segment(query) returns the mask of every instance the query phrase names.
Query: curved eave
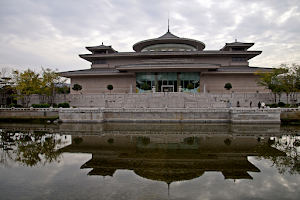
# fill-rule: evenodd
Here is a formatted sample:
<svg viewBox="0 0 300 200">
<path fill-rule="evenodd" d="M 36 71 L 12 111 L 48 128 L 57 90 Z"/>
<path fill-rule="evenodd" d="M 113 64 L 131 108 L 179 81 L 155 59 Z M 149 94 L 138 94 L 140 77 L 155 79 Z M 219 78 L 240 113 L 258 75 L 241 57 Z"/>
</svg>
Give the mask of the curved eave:
<svg viewBox="0 0 300 200">
<path fill-rule="evenodd" d="M 101 50 L 109 50 L 107 51 L 114 53 L 118 51 L 114 50 L 111 46 L 96 46 L 94 47 L 86 47 L 86 49 L 92 52 L 94 51 Z"/>
<path fill-rule="evenodd" d="M 59 72 L 58 74 L 61 76 L 69 78 L 73 77 L 94 76 L 122 76 L 127 75 L 125 76 L 132 75 L 134 76 L 134 73 L 123 73 L 118 70 L 114 69 L 115 70 L 99 70 L 89 69 L 87 70 L 81 70 L 73 71 Z"/>
<path fill-rule="evenodd" d="M 219 51 L 169 51 L 167 52 L 123 52 L 108 54 L 80 54 L 79 57 L 91 62 L 96 59 L 102 59 L 117 58 L 138 57 L 150 57 L 157 56 L 155 57 L 174 56 L 244 56 L 250 59 L 262 53 L 262 51 L 255 51 L 239 52 Z"/>
<path fill-rule="evenodd" d="M 228 51 L 230 47 L 246 47 L 244 48 L 248 49 L 254 45 L 254 43 L 241 43 L 235 42 L 237 43 L 226 43 L 224 47 L 219 50 L 224 51 Z"/>
<path fill-rule="evenodd" d="M 211 71 L 213 72 L 209 71 L 207 72 L 203 72 L 202 75 L 207 74 L 211 75 L 215 74 L 213 75 L 222 74 L 253 74 L 256 72 L 249 72 L 251 71 L 247 72 L 246 71 L 236 72 L 231 72 L 227 71 L 229 72 L 225 72 Z"/>
<path fill-rule="evenodd" d="M 268 71 L 272 69 L 273 68 L 268 68 L 252 67 L 249 67 L 245 68 L 221 68 L 215 71 L 210 71 L 201 73 L 204 74 L 202 75 L 207 74 L 211 75 L 216 74 L 214 75 L 221 74 L 253 74 L 259 70 L 263 70 Z"/>
<path fill-rule="evenodd" d="M 142 49 L 148 46 L 156 44 L 187 44 L 192 46 L 198 50 L 202 50 L 205 48 L 205 44 L 203 42 L 191 39 L 183 38 L 157 38 L 153 39 L 150 39 L 141 41 L 133 45 L 133 50 L 135 50 L 137 52 L 141 52 Z"/>
</svg>

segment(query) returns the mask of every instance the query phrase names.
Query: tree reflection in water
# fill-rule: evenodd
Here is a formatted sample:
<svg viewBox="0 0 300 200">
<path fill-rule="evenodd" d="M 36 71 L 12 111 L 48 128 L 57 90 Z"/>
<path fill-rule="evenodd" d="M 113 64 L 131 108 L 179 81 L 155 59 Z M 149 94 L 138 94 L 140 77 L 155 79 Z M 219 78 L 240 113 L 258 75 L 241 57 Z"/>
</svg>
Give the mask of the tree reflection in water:
<svg viewBox="0 0 300 200">
<path fill-rule="evenodd" d="M 66 142 L 63 142 L 59 134 L 52 134 L 45 132 L 21 133 L 5 132 L 1 132 L 1 157 L 0 164 L 7 167 L 11 166 L 14 161 L 22 165 L 31 167 L 35 166 L 39 164 L 43 165 L 57 161 L 58 162 L 60 161 L 60 157 L 62 152 L 58 149 Z"/>
<path fill-rule="evenodd" d="M 214 126 L 194 125 L 195 127 L 189 125 L 177 127 L 173 125 L 168 126 L 164 125 L 159 126 L 122 124 L 105 124 L 100 126 L 99 124 L 93 126 L 83 125 L 74 126 L 62 125 L 59 130 L 53 129 L 51 131 L 59 134 L 51 134 L 45 131 L 43 132 L 33 131 L 32 127 L 25 129 L 21 127 L 22 132 L 13 132 L 11 125 L 9 131 L 1 131 L 0 161 L 0 165 L 7 167 L 11 166 L 15 162 L 25 166 L 45 165 L 49 163 L 60 161 L 62 152 L 72 152 L 73 148 L 77 148 L 76 152 L 82 152 L 89 153 L 96 147 L 95 152 L 99 158 L 99 148 L 103 148 L 103 155 L 106 159 L 105 153 L 109 150 L 114 153 L 122 151 L 120 155 L 124 161 L 125 154 L 130 161 L 128 165 L 132 163 L 131 157 L 134 158 L 137 156 L 133 152 L 138 152 L 141 160 L 146 160 L 156 156 L 151 149 L 161 148 L 170 155 L 171 150 L 179 147 L 186 149 L 179 152 L 193 152 L 197 150 L 197 156 L 202 156 L 204 160 L 210 160 L 229 154 L 249 153 L 247 155 L 257 155 L 256 159 L 269 159 L 281 174 L 300 174 L 300 160 L 299 155 L 300 137 L 296 135 L 282 135 L 279 128 L 254 126 L 251 127 L 222 125 L 218 129 Z M 66 147 L 66 140 L 63 139 L 64 135 L 73 135 L 73 144 Z M 189 158 L 192 154 L 181 156 L 177 151 L 174 155 L 181 159 Z M 84 135 L 86 130 L 92 130 L 88 136 L 78 137 L 78 135 Z M 145 129 L 145 134 L 140 134 L 136 137 L 136 131 L 140 132 Z M 277 132 L 274 134 L 264 135 L 265 132 Z M 146 151 L 151 152 L 146 155 L 149 157 L 143 157 Z M 246 130 L 255 129 L 253 133 Z M 248 137 L 250 133 L 255 137 Z M 190 132 L 196 135 L 191 137 Z M 83 139 L 85 137 L 89 138 L 87 140 Z M 287 134 L 284 128 L 284 134 Z M 133 168 L 130 165 L 128 169 Z M 73 127 L 74 131 L 70 131 Z M 102 130 L 98 132 L 94 130 Z M 153 133 L 149 137 L 149 133 Z M 242 141 L 246 142 L 238 144 Z M 163 156 L 160 152 L 159 156 Z M 150 137 L 153 137 L 151 142 Z M 133 148 L 132 152 L 129 149 Z M 179 132 L 183 134 L 176 134 Z M 250 146 L 243 146 L 246 144 Z"/>
<path fill-rule="evenodd" d="M 270 146 L 275 148 L 287 154 L 284 156 L 264 155 L 256 157 L 259 159 L 263 159 L 262 158 L 272 161 L 272 166 L 276 168 L 281 174 L 287 174 L 285 173 L 292 175 L 296 174 L 300 174 L 300 159 L 299 155 L 300 145 L 300 136 L 290 135 L 282 135 L 284 136 L 270 138 L 269 141 Z"/>
</svg>

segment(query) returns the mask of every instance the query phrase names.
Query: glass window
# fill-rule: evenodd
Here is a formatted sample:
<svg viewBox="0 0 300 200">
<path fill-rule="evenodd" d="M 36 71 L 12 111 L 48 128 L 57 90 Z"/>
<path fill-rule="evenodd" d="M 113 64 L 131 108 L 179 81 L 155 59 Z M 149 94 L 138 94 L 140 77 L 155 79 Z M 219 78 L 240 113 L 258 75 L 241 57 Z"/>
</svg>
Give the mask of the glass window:
<svg viewBox="0 0 300 200">
<path fill-rule="evenodd" d="M 177 86 L 182 86 L 182 88 L 186 88 L 189 83 L 195 84 L 195 88 L 199 86 L 200 74 L 199 72 L 153 72 L 149 72 L 147 73 L 136 73 L 136 79 L 137 87 L 140 88 L 140 86 L 144 83 L 146 83 L 152 87 L 152 86 L 156 86 L 157 87 L 157 91 L 161 90 L 161 86 L 164 85 L 174 85 L 174 91 L 177 91 Z"/>
<path fill-rule="evenodd" d="M 232 48 L 232 51 L 245 51 L 245 48 Z"/>
<path fill-rule="evenodd" d="M 246 58 L 244 57 L 232 57 L 232 62 L 245 62 L 246 60 Z"/>
<path fill-rule="evenodd" d="M 193 46 L 185 44 L 154 44 L 156 45 L 152 45 L 148 46 L 141 50 L 142 51 L 196 51 L 197 49 Z"/>
<path fill-rule="evenodd" d="M 189 81 L 184 81 L 184 88 L 186 88 L 189 83 Z"/>
<path fill-rule="evenodd" d="M 106 64 L 106 59 L 102 59 L 98 60 L 94 60 L 93 63 L 94 64 Z"/>
</svg>

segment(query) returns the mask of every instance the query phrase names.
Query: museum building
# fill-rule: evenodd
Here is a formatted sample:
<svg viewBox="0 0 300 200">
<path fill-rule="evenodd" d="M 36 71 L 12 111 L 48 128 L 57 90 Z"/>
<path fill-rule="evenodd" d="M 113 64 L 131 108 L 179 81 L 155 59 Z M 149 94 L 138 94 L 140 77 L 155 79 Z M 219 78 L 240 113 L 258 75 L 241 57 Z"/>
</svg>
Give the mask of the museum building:
<svg viewBox="0 0 300 200">
<path fill-rule="evenodd" d="M 179 37 L 171 33 L 169 29 L 165 34 L 157 38 L 140 41 L 133 45 L 134 52 L 119 52 L 115 50 L 110 46 L 103 45 L 98 46 L 86 47 L 91 53 L 89 54 L 80 54 L 79 56 L 91 63 L 91 68 L 82 70 L 60 72 L 60 75 L 71 79 L 71 86 L 77 83 L 82 86 L 81 94 L 98 94 L 109 92 L 106 85 L 113 85 L 113 93 L 144 93 L 152 91 L 155 92 L 189 92 L 196 93 L 219 92 L 225 92 L 224 87 L 226 83 L 231 83 L 233 92 L 249 92 L 264 91 L 264 87 L 258 86 L 255 81 L 258 77 L 253 74 L 258 70 L 265 68 L 250 67 L 248 61 L 254 57 L 262 53 L 262 51 L 255 51 L 247 50 L 255 44 L 238 42 L 228 43 L 219 50 L 205 50 L 205 44 L 197 40 Z M 75 91 L 70 92 L 75 94 Z"/>
</svg>

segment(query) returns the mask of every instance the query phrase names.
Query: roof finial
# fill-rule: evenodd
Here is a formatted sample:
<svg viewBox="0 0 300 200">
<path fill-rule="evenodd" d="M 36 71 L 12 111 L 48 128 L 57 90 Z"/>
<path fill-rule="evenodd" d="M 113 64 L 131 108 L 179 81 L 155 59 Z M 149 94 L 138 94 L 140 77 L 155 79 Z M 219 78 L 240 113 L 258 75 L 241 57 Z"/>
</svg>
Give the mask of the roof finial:
<svg viewBox="0 0 300 200">
<path fill-rule="evenodd" d="M 168 12 L 168 33 L 169 31 L 169 10 Z"/>
</svg>

